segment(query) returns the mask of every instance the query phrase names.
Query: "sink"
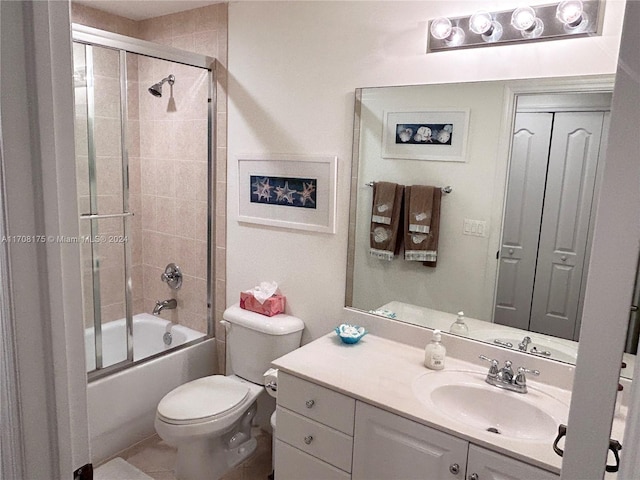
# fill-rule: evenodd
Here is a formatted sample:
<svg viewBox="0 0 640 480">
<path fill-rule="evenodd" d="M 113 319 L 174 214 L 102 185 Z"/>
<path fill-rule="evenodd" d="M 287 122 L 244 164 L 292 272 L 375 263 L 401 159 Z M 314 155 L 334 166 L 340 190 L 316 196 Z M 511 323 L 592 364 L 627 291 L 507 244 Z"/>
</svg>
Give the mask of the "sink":
<svg viewBox="0 0 640 480">
<path fill-rule="evenodd" d="M 552 442 L 557 433 L 558 425 L 567 421 L 569 407 L 566 403 L 529 385 L 529 393 L 522 394 L 501 389 L 487 384 L 484 380 L 486 374 L 468 371 L 445 371 L 434 373 L 429 372 L 422 375 L 412 382 L 414 395 L 429 408 L 444 416 L 489 435 L 498 435 L 524 441 Z"/>
<path fill-rule="evenodd" d="M 577 347 L 554 340 L 536 336 L 535 334 L 528 334 L 532 341 L 527 350 L 531 353 L 530 351 L 534 346 L 540 351 L 550 352 L 550 356 L 540 355 L 544 357 L 575 364 L 577 357 Z M 512 332 L 490 331 L 480 331 L 473 337 L 487 342 L 495 344 L 495 339 L 502 343 L 511 343 L 514 350 L 518 350 L 518 345 L 522 340 L 525 335 L 516 335 Z"/>
</svg>

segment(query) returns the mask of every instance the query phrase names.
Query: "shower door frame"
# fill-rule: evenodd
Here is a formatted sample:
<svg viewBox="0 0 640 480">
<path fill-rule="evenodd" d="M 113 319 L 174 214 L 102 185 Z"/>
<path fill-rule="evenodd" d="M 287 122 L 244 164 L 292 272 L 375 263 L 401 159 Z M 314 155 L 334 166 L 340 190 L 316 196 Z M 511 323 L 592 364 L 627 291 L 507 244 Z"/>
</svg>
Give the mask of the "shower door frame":
<svg viewBox="0 0 640 480">
<path fill-rule="evenodd" d="M 215 329 L 213 319 L 215 310 L 213 288 L 213 280 L 215 273 L 215 256 L 211 254 L 215 230 L 214 202 L 215 198 L 212 186 L 216 184 L 215 171 L 217 141 L 213 123 L 216 118 L 216 59 L 211 57 L 102 30 L 72 23 L 72 40 L 89 48 L 94 46 L 119 51 L 120 69 L 120 83 L 121 143 L 123 178 L 123 213 L 116 215 L 123 217 L 124 236 L 128 234 L 127 217 L 131 216 L 128 207 L 129 184 L 127 138 L 128 127 L 126 54 L 130 53 L 204 69 L 208 71 L 208 118 L 207 135 L 208 147 L 207 180 L 208 184 L 207 231 L 207 335 L 169 350 L 145 358 L 137 361 L 133 361 L 133 323 L 130 266 L 131 253 L 129 242 L 125 246 L 125 283 L 127 359 L 110 366 L 102 367 L 102 334 L 101 330 L 102 322 L 96 322 L 96 309 L 99 305 L 95 306 L 96 290 L 95 277 L 97 266 L 92 260 L 94 284 L 93 292 L 94 300 L 94 315 L 95 369 L 87 373 L 88 380 L 92 381 L 141 363 L 152 360 L 167 353 L 179 350 L 213 337 Z M 95 153 L 92 158 L 93 136 L 91 124 L 93 120 L 88 111 L 89 164 L 95 164 Z M 111 217 L 115 215 L 93 215 L 81 215 L 80 219 L 93 219 Z"/>
</svg>

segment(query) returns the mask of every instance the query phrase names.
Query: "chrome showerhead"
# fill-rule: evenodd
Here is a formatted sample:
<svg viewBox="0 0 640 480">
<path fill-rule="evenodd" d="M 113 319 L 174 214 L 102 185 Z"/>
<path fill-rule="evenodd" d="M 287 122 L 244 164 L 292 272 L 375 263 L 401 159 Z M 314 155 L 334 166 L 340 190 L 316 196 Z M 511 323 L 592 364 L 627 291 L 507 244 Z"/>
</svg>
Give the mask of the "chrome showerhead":
<svg viewBox="0 0 640 480">
<path fill-rule="evenodd" d="M 169 82 L 169 85 L 173 85 L 175 81 L 175 76 L 171 74 L 167 77 L 163 79 L 159 82 L 155 84 L 148 88 L 149 93 L 157 97 L 162 97 L 162 87 L 165 82 Z"/>
</svg>

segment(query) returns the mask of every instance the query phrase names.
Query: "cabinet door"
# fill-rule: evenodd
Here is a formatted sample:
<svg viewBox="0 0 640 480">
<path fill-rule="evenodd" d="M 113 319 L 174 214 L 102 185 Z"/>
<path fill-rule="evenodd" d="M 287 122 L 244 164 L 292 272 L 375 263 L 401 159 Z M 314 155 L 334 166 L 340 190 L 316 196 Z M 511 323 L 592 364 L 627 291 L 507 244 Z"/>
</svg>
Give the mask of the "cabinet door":
<svg viewBox="0 0 640 480">
<path fill-rule="evenodd" d="M 560 476 L 550 472 L 510 458 L 474 445 L 470 445 L 467 468 L 468 475 L 468 479 L 479 480 L 559 480 Z"/>
<path fill-rule="evenodd" d="M 356 413 L 352 475 L 353 480 L 464 480 L 468 443 L 464 441 L 425 426 L 363 403 L 356 402 Z"/>
<path fill-rule="evenodd" d="M 295 448 L 280 440 L 276 440 L 275 445 L 275 476 L 277 480 L 348 480 L 352 477 L 347 473 Z"/>
</svg>

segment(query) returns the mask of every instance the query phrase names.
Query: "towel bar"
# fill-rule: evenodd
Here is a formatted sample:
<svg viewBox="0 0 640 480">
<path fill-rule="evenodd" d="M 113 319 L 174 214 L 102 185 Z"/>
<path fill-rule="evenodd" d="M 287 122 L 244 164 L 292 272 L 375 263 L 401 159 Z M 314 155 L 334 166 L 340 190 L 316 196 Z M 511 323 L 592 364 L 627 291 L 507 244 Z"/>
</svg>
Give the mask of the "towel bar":
<svg viewBox="0 0 640 480">
<path fill-rule="evenodd" d="M 441 187 L 442 193 L 447 194 L 451 193 L 452 191 L 452 187 L 450 186 Z M 373 186 L 375 182 L 369 182 L 364 185 L 368 187 L 373 187 Z"/>
</svg>

